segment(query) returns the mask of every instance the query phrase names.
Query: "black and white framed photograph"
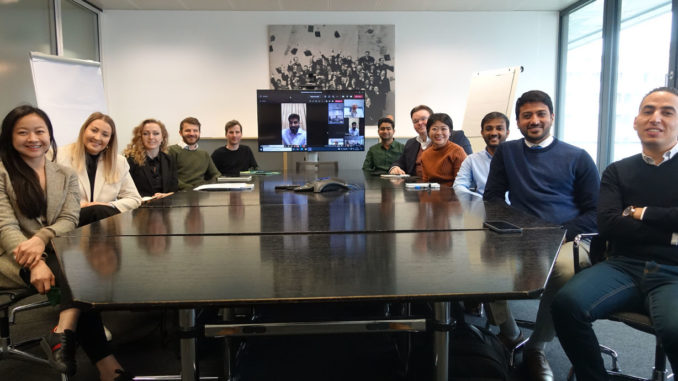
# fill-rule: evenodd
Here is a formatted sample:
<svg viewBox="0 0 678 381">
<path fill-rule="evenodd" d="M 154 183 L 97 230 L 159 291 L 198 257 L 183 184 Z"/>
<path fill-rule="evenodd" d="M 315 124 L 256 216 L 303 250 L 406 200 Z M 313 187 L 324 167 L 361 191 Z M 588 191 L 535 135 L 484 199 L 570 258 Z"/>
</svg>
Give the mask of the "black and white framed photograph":
<svg viewBox="0 0 678 381">
<path fill-rule="evenodd" d="M 380 117 L 395 114 L 395 80 L 394 76 L 395 54 L 395 25 L 268 25 L 269 43 L 269 61 L 270 85 L 272 89 L 311 89 L 334 90 L 364 89 L 366 93 L 365 105 L 364 113 L 366 124 L 375 125 Z"/>
</svg>

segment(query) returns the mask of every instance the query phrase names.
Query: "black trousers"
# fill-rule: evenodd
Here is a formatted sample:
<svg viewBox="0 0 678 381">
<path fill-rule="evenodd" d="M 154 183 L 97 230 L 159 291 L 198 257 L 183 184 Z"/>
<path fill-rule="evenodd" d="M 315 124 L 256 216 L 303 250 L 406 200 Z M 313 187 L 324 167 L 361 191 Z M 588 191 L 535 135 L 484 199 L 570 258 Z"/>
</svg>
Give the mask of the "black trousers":
<svg viewBox="0 0 678 381">
<path fill-rule="evenodd" d="M 71 308 L 79 308 L 81 312 L 77 323 L 76 334 L 78 342 L 83 349 L 90 360 L 94 364 L 112 353 L 110 346 L 106 338 L 100 312 L 80 307 L 74 305 L 71 291 L 61 269 L 55 253 L 50 244 L 46 248 L 48 255 L 46 262 L 54 274 L 56 280 L 56 284 L 59 288 L 61 301 L 59 307 L 60 311 Z M 30 271 L 22 268 L 21 275 L 23 279 L 29 287 L 33 288 L 30 282 Z"/>
<path fill-rule="evenodd" d="M 103 205 L 92 205 L 80 209 L 80 213 L 78 227 L 81 227 L 89 224 L 120 213 L 118 209 L 109 206 Z"/>
</svg>

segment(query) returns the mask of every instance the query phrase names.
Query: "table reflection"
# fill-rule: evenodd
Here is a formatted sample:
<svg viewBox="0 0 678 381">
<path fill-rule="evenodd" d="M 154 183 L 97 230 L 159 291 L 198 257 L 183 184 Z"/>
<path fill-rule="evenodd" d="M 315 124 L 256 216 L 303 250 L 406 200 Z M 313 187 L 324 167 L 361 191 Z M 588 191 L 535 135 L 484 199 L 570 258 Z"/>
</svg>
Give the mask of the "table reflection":
<svg viewBox="0 0 678 381">
<path fill-rule="evenodd" d="M 203 243 L 203 234 L 205 230 L 204 217 L 199 206 L 190 206 L 186 214 L 184 226 L 186 234 L 184 236 L 184 240 L 188 246 L 198 247 Z"/>
<path fill-rule="evenodd" d="M 121 249 L 119 235 L 120 228 L 118 219 L 108 218 L 96 223 L 88 225 L 83 228 L 83 235 L 77 238 L 72 238 L 80 241 L 80 246 L 85 258 L 93 270 L 103 278 L 109 278 L 120 269 L 121 257 Z M 112 239 L 103 238 L 108 235 Z"/>
<path fill-rule="evenodd" d="M 464 213 L 460 203 L 451 201 L 457 201 L 454 193 L 435 191 L 420 191 L 415 193 L 417 194 L 419 201 L 417 212 L 414 216 L 413 224 L 414 230 L 418 231 L 416 238 L 412 243 L 412 249 L 415 253 L 437 255 L 443 255 L 451 249 L 453 244 L 452 239 L 450 219 Z"/>
<path fill-rule="evenodd" d="M 150 255 L 161 255 L 166 253 L 170 248 L 170 242 L 169 235 L 173 233 L 171 220 L 169 214 L 170 208 L 150 208 L 148 209 L 138 209 L 133 212 L 133 223 L 140 235 L 137 236 L 139 246 L 145 248 Z"/>
</svg>

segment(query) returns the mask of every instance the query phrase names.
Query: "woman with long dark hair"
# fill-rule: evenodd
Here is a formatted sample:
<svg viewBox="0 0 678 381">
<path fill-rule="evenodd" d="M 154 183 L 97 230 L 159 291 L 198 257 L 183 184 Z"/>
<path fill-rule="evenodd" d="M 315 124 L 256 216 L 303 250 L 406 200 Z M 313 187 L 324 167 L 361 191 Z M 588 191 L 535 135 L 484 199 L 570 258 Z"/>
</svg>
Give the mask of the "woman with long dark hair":
<svg viewBox="0 0 678 381">
<path fill-rule="evenodd" d="M 0 232 L 0 288 L 19 288 L 33 286 L 41 294 L 47 293 L 56 283 L 61 273 L 56 274 L 47 263 L 54 263 L 54 254 L 51 248 L 51 239 L 72 230 L 78 224 L 79 202 L 78 178 L 73 171 L 54 162 L 57 152 L 50 120 L 42 110 L 31 106 L 19 106 L 10 111 L 3 121 L 0 133 Z M 88 355 L 99 371 L 102 380 L 131 380 L 130 375 L 124 372 L 108 348 L 99 314 L 83 313 L 77 308 L 62 306 L 59 316 L 59 323 L 44 340 L 42 344 L 51 364 L 60 372 L 70 375 L 74 374 L 76 369 L 75 356 L 76 342 L 80 342 Z M 68 299 L 68 291 L 62 283 L 62 299 Z M 52 161 L 47 159 L 47 151 L 53 150 Z"/>
</svg>

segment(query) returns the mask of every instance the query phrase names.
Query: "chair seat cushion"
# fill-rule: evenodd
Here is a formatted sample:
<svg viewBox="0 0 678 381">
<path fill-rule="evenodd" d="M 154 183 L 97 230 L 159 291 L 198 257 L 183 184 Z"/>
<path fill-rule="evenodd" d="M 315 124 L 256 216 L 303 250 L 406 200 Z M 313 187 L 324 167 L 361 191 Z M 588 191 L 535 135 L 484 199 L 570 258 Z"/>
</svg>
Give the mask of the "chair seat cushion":
<svg viewBox="0 0 678 381">
<path fill-rule="evenodd" d="M 649 316 L 644 314 L 632 312 L 622 312 L 613 314 L 608 318 L 611 320 L 622 322 L 632 327 L 650 334 L 654 334 L 654 329 L 651 320 Z"/>
</svg>

